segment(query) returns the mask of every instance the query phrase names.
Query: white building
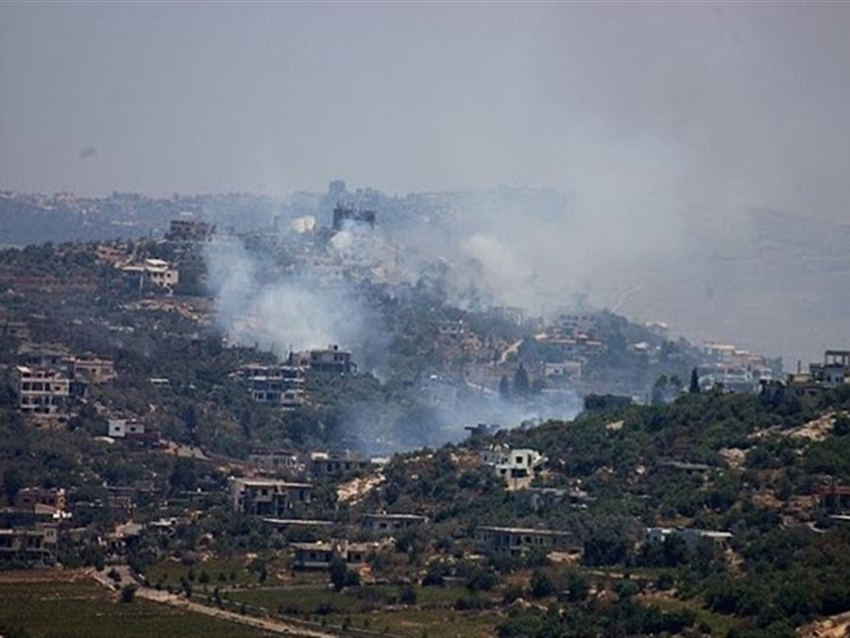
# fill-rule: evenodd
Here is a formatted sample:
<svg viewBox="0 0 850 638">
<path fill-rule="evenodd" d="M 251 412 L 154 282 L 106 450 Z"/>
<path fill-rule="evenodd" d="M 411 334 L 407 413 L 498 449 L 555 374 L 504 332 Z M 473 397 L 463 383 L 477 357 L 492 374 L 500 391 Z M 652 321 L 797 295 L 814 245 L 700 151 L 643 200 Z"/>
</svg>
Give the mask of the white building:
<svg viewBox="0 0 850 638">
<path fill-rule="evenodd" d="M 179 271 L 170 267 L 167 261 L 156 259 L 147 259 L 140 265 L 128 265 L 121 268 L 122 273 L 129 278 L 142 290 L 146 285 L 171 290 L 179 283 Z"/>
<path fill-rule="evenodd" d="M 125 438 L 128 436 L 135 436 L 144 435 L 145 431 L 145 426 L 143 422 L 133 419 L 110 419 L 108 423 L 108 436 L 115 438 Z"/>
<path fill-rule="evenodd" d="M 482 452 L 481 457 L 482 463 L 493 466 L 497 475 L 504 478 L 519 478 L 528 477 L 540 470 L 547 460 L 545 456 L 533 449 L 512 449 L 499 446 Z"/>
<path fill-rule="evenodd" d="M 684 528 L 680 527 L 645 527 L 643 534 L 644 542 L 662 542 L 669 537 L 677 537 L 682 538 L 689 547 L 693 547 L 702 539 L 706 539 L 721 545 L 725 544 L 734 537 L 730 532 Z"/>
</svg>

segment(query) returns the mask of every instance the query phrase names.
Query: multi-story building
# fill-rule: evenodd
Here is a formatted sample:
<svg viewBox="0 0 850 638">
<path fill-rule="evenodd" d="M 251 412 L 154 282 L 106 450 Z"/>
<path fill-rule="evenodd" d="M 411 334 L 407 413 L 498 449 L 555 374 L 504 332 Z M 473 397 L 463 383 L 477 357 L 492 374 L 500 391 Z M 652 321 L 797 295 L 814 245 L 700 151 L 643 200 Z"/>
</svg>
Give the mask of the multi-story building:
<svg viewBox="0 0 850 638">
<path fill-rule="evenodd" d="M 151 287 L 172 290 L 179 282 L 179 271 L 169 266 L 168 262 L 158 259 L 147 259 L 140 265 L 127 265 L 120 269 L 131 286 L 142 290 L 146 287 Z"/>
<path fill-rule="evenodd" d="M 810 374 L 812 382 L 828 387 L 836 387 L 844 384 L 850 381 L 850 351 L 830 350 L 826 350 L 823 363 L 814 363 L 810 364 Z"/>
<path fill-rule="evenodd" d="M 703 352 L 708 361 L 712 363 L 725 364 L 729 364 L 733 362 L 735 358 L 736 348 L 734 345 L 714 342 L 705 342 L 703 346 Z"/>
<path fill-rule="evenodd" d="M 18 400 L 18 407 L 23 413 L 49 417 L 61 417 L 66 415 L 70 402 L 70 388 L 71 382 L 67 373 L 63 369 L 45 368 L 32 368 L 25 366 L 16 366 L 14 377 L 14 385 Z"/>
<path fill-rule="evenodd" d="M 53 565 L 56 561 L 58 541 L 58 525 L 47 523 L 38 523 L 32 526 L 4 528 L 0 529 L 0 562 L 22 564 L 29 566 L 44 566 Z"/>
<path fill-rule="evenodd" d="M 353 362 L 351 351 L 341 350 L 338 345 L 332 344 L 326 349 L 317 349 L 299 353 L 290 354 L 290 363 L 308 367 L 313 371 L 317 372 L 343 374 L 355 372 L 358 366 Z"/>
<path fill-rule="evenodd" d="M 59 368 L 71 372 L 70 362 L 72 358 L 69 350 L 63 346 L 59 345 L 37 344 L 24 344 L 19 348 L 18 355 L 19 363 L 23 366 L 34 368 Z"/>
<path fill-rule="evenodd" d="M 279 365 L 249 364 L 239 368 L 236 373 L 236 377 L 246 388 L 254 401 L 287 409 L 292 409 L 302 406 L 305 402 L 305 371 L 303 367 L 294 365 Z"/>
<path fill-rule="evenodd" d="M 305 543 L 292 543 L 291 546 L 294 551 L 292 566 L 297 569 L 314 569 L 325 570 L 329 568 L 333 559 L 338 556 L 349 565 L 355 566 L 364 564 L 369 551 L 376 549 L 379 545 L 372 543 L 352 543 L 344 540 L 340 541 Z"/>
<path fill-rule="evenodd" d="M 531 449 L 512 449 L 499 446 L 482 452 L 481 457 L 482 463 L 493 466 L 497 475 L 505 479 L 530 477 L 545 465 L 547 458 L 535 450 Z"/>
<path fill-rule="evenodd" d="M 216 233 L 216 226 L 210 224 L 206 222 L 196 220 L 188 216 L 182 218 L 171 220 L 166 238 L 171 241 L 183 241 L 196 242 L 209 240 Z"/>
<path fill-rule="evenodd" d="M 245 514 L 275 517 L 293 509 L 298 505 L 309 504 L 313 485 L 306 483 L 297 483 L 267 478 L 231 478 L 231 504 L 234 509 Z"/>
<path fill-rule="evenodd" d="M 326 452 L 314 452 L 310 454 L 309 469 L 310 474 L 317 479 L 322 479 L 329 476 L 340 477 L 372 469 L 375 465 L 371 460 L 352 453 L 333 454 Z"/>
<path fill-rule="evenodd" d="M 15 497 L 14 506 L 20 509 L 35 509 L 37 505 L 47 506 L 59 511 L 63 511 L 66 506 L 66 491 L 62 488 L 53 488 L 27 487 L 18 491 Z"/>
</svg>

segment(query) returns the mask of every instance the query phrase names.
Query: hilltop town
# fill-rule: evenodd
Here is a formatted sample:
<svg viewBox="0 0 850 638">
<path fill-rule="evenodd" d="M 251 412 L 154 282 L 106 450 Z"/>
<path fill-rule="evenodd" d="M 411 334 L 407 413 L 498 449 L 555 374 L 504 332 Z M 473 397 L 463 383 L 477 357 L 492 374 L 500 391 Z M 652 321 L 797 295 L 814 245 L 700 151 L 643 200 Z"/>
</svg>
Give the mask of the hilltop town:
<svg viewBox="0 0 850 638">
<path fill-rule="evenodd" d="M 260 631 L 296 631 L 308 635 L 523 636 L 646 633 L 781 636 L 850 609 L 846 554 L 850 497 L 850 352 L 828 349 L 822 362 L 786 375 L 779 360 L 719 341 L 694 346 L 661 321 L 639 322 L 581 305 L 539 318 L 516 307 L 458 302 L 451 264 L 424 266 L 413 279 L 373 210 L 338 202 L 324 221 L 308 216 L 252 230 L 223 229 L 196 211 L 179 211 L 159 237 L 33 245 L 0 251 L 0 472 L 0 558 L 4 567 L 78 575 L 116 597 L 186 607 Z M 340 320 L 325 325 L 349 341 L 282 344 L 278 334 L 300 334 L 279 299 L 317 309 L 340 306 Z M 0 631 L 17 630 L 12 619 Z"/>
</svg>

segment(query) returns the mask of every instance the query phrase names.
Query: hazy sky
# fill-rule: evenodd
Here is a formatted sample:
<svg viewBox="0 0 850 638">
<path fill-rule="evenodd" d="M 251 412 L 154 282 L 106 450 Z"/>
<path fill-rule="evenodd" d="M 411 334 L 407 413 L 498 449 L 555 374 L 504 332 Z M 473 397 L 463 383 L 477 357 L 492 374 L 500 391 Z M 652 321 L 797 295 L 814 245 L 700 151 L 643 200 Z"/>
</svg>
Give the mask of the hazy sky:
<svg viewBox="0 0 850 638">
<path fill-rule="evenodd" d="M 97 194 L 123 189 L 165 195 L 177 192 L 244 190 L 278 193 L 323 188 L 333 177 L 394 192 L 518 185 L 659 195 L 698 205 L 763 205 L 850 222 L 850 4 L 446 4 L 209 4 L 178 2 L 149 4 L 1 4 L 0 13 L 0 188 Z"/>
</svg>

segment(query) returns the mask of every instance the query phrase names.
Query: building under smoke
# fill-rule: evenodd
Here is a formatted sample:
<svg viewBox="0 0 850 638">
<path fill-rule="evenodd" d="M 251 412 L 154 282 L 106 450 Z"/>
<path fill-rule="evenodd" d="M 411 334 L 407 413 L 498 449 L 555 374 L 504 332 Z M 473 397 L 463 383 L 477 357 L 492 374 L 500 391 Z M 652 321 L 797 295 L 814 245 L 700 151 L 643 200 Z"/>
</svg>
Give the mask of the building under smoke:
<svg viewBox="0 0 850 638">
<path fill-rule="evenodd" d="M 376 221 L 376 213 L 372 210 L 363 210 L 338 204 L 333 211 L 333 217 L 332 226 L 334 231 L 339 231 L 352 224 L 368 226 L 373 229 Z"/>
</svg>

